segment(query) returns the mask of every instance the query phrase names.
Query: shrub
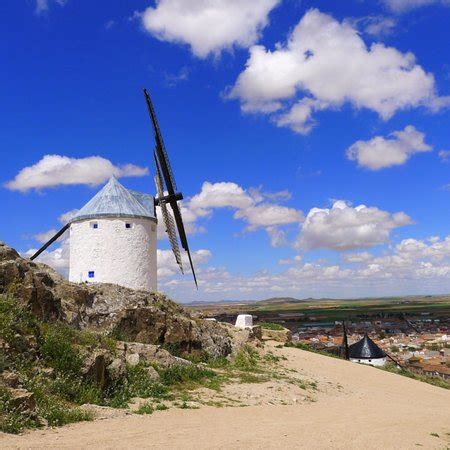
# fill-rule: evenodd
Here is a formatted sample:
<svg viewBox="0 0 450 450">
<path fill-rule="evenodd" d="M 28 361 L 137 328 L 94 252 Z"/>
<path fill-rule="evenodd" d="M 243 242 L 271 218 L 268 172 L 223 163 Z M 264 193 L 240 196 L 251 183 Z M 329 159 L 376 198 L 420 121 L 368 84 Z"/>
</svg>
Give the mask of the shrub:
<svg viewBox="0 0 450 450">
<path fill-rule="evenodd" d="M 161 382 L 167 386 L 171 386 L 176 384 L 192 382 L 200 384 L 206 379 L 211 379 L 217 376 L 213 371 L 207 368 L 201 367 L 194 365 L 176 365 L 161 371 L 160 370 L 160 374 Z"/>
<path fill-rule="evenodd" d="M 233 365 L 235 368 L 244 371 L 257 371 L 258 365 L 259 356 L 256 350 L 251 347 L 247 345 L 240 350 L 236 353 L 234 358 Z"/>
<path fill-rule="evenodd" d="M 137 411 L 135 412 L 138 414 L 151 414 L 155 411 L 154 410 L 153 406 L 149 403 L 148 402 L 146 403 L 141 405 Z"/>
<path fill-rule="evenodd" d="M 53 324 L 53 325 L 45 327 L 44 334 L 44 341 L 41 347 L 41 351 L 47 363 L 58 371 L 64 373 L 79 373 L 82 364 L 82 360 L 80 352 L 73 342 L 74 330 L 63 324 Z"/>
</svg>

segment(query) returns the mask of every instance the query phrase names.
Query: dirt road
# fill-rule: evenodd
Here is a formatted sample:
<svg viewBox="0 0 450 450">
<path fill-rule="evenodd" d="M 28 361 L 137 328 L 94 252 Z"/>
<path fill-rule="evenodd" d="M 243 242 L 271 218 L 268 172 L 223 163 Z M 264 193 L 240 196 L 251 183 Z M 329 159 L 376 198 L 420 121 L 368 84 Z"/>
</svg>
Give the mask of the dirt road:
<svg viewBox="0 0 450 450">
<path fill-rule="evenodd" d="M 302 402 L 285 406 L 268 404 L 257 406 L 222 408 L 205 407 L 194 410 L 172 409 L 155 413 L 149 416 L 133 415 L 77 424 L 51 430 L 38 430 L 19 436 L 0 435 L 0 448 L 97 448 L 163 448 L 178 449 L 245 448 L 258 449 L 293 448 L 318 449 L 409 449 L 416 448 L 445 449 L 450 448 L 450 391 L 376 369 L 291 348 L 274 349 L 277 354 L 282 354 L 288 358 L 283 364 L 318 382 L 318 391 L 315 402 Z"/>
</svg>

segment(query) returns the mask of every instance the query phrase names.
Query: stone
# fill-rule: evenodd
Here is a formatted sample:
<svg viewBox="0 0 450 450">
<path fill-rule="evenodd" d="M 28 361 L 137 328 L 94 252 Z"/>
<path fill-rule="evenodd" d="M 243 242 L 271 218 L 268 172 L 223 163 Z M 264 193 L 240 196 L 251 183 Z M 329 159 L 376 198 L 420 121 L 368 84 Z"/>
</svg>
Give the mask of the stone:
<svg viewBox="0 0 450 450">
<path fill-rule="evenodd" d="M 139 364 L 140 360 L 140 355 L 137 353 L 131 353 L 126 356 L 126 362 L 131 366 L 135 366 Z"/>
<path fill-rule="evenodd" d="M 84 329 L 105 334 L 111 333 L 122 341 L 139 342 L 146 344 L 172 346 L 182 352 L 204 351 L 212 356 L 226 356 L 231 353 L 233 344 L 229 331 L 222 323 L 194 318 L 190 312 L 161 294 L 156 292 L 138 291 L 112 284 L 80 284 L 70 282 L 48 266 L 22 257 L 13 249 L 1 242 L 0 247 L 0 293 L 12 292 L 18 302 L 29 310 L 38 318 L 47 322 L 60 320 L 79 329 Z M 35 346 L 35 341 L 30 338 L 28 344 L 31 349 Z"/>
<path fill-rule="evenodd" d="M 11 389 L 9 392 L 11 396 L 10 404 L 12 408 L 19 410 L 23 412 L 29 411 L 33 411 L 36 405 L 35 401 L 34 394 L 24 389 Z"/>
<path fill-rule="evenodd" d="M 282 330 L 271 330 L 263 328 L 262 331 L 262 339 L 265 340 L 272 340 L 280 342 L 285 343 L 291 342 L 292 338 L 292 333 L 289 329 L 285 328 Z"/>
<path fill-rule="evenodd" d="M 156 364 L 160 367 L 165 368 L 171 367 L 175 365 L 188 365 L 192 363 L 182 358 L 176 357 L 160 346 L 151 344 L 147 344 L 136 342 L 125 343 L 126 347 L 126 352 L 125 352 L 127 363 L 130 358 L 133 359 L 149 364 Z"/>
<path fill-rule="evenodd" d="M 126 365 L 123 359 L 119 358 L 116 358 L 108 365 L 106 369 L 108 377 L 112 380 L 114 381 L 119 380 L 124 377 L 124 376 L 126 372 Z"/>
<path fill-rule="evenodd" d="M 105 382 L 105 374 L 106 362 L 105 351 L 98 350 L 87 355 L 82 364 L 81 373 L 84 377 L 93 381 L 102 387 L 104 386 Z"/>
<path fill-rule="evenodd" d="M 19 384 L 19 377 L 15 373 L 7 371 L 4 371 L 0 373 L 0 384 L 2 384 L 8 387 L 13 388 L 17 388 Z"/>
<path fill-rule="evenodd" d="M 150 366 L 146 368 L 146 371 L 148 375 L 150 380 L 154 381 L 158 381 L 160 378 L 160 377 L 157 371 L 151 366 Z"/>
</svg>

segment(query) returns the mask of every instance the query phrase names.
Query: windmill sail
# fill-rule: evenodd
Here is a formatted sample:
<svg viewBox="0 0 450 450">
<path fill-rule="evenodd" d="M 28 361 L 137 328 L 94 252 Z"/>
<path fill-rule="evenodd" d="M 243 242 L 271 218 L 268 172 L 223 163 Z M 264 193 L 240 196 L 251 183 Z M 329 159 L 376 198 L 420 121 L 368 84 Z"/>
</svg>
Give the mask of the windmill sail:
<svg viewBox="0 0 450 450">
<path fill-rule="evenodd" d="M 165 201 L 157 202 L 161 208 L 162 215 L 169 241 L 177 263 L 180 268 L 181 272 L 184 273 L 183 268 L 181 256 L 179 248 L 178 241 L 176 233 L 175 224 L 172 216 L 168 210 Z M 163 198 L 164 194 L 162 184 L 159 167 L 155 157 L 155 163 L 156 169 L 155 182 L 159 199 Z"/>
<path fill-rule="evenodd" d="M 169 161 L 168 155 L 166 150 L 153 105 L 148 91 L 144 88 L 144 94 L 150 118 L 152 123 L 156 145 L 154 154 L 155 158 L 155 163 L 159 181 L 157 181 L 161 186 L 162 193 L 167 189 L 168 195 L 161 195 L 158 191 L 157 205 L 169 204 L 172 210 L 174 219 L 178 233 L 182 248 L 187 252 L 188 257 L 195 284 L 198 287 L 197 281 L 190 251 L 180 209 L 177 202 L 183 199 L 182 193 L 177 191 L 175 180 Z M 178 264 L 180 265 L 181 259 L 174 248 L 173 241 L 177 242 L 176 248 L 178 248 L 178 240 L 174 229 L 172 238 L 168 232 L 173 251 Z M 171 229 L 166 223 L 166 229 Z M 163 217 L 165 221 L 164 215 L 163 211 Z M 168 217 L 172 217 L 167 214 Z"/>
</svg>

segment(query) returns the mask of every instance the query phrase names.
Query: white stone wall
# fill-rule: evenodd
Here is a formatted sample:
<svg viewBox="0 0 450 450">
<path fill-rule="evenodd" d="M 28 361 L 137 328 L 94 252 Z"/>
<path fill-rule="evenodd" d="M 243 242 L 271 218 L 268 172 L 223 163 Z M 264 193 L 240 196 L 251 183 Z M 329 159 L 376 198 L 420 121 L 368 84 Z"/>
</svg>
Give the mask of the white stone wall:
<svg viewBox="0 0 450 450">
<path fill-rule="evenodd" d="M 350 358 L 350 361 L 353 362 L 375 366 L 384 366 L 386 363 L 386 358 L 366 359 L 358 359 Z"/>
<path fill-rule="evenodd" d="M 75 282 L 99 282 L 112 283 L 135 289 L 142 289 L 152 291 L 157 289 L 157 255 L 156 248 L 157 242 L 156 221 L 150 219 L 126 218 L 103 218 L 85 220 L 73 223 L 70 228 L 70 253 L 69 280 Z M 95 276 L 91 279 L 88 275 L 91 270 Z M 98 224 L 98 229 L 93 227 L 94 223 Z M 126 228 L 127 223 L 131 224 L 131 228 Z"/>
</svg>

